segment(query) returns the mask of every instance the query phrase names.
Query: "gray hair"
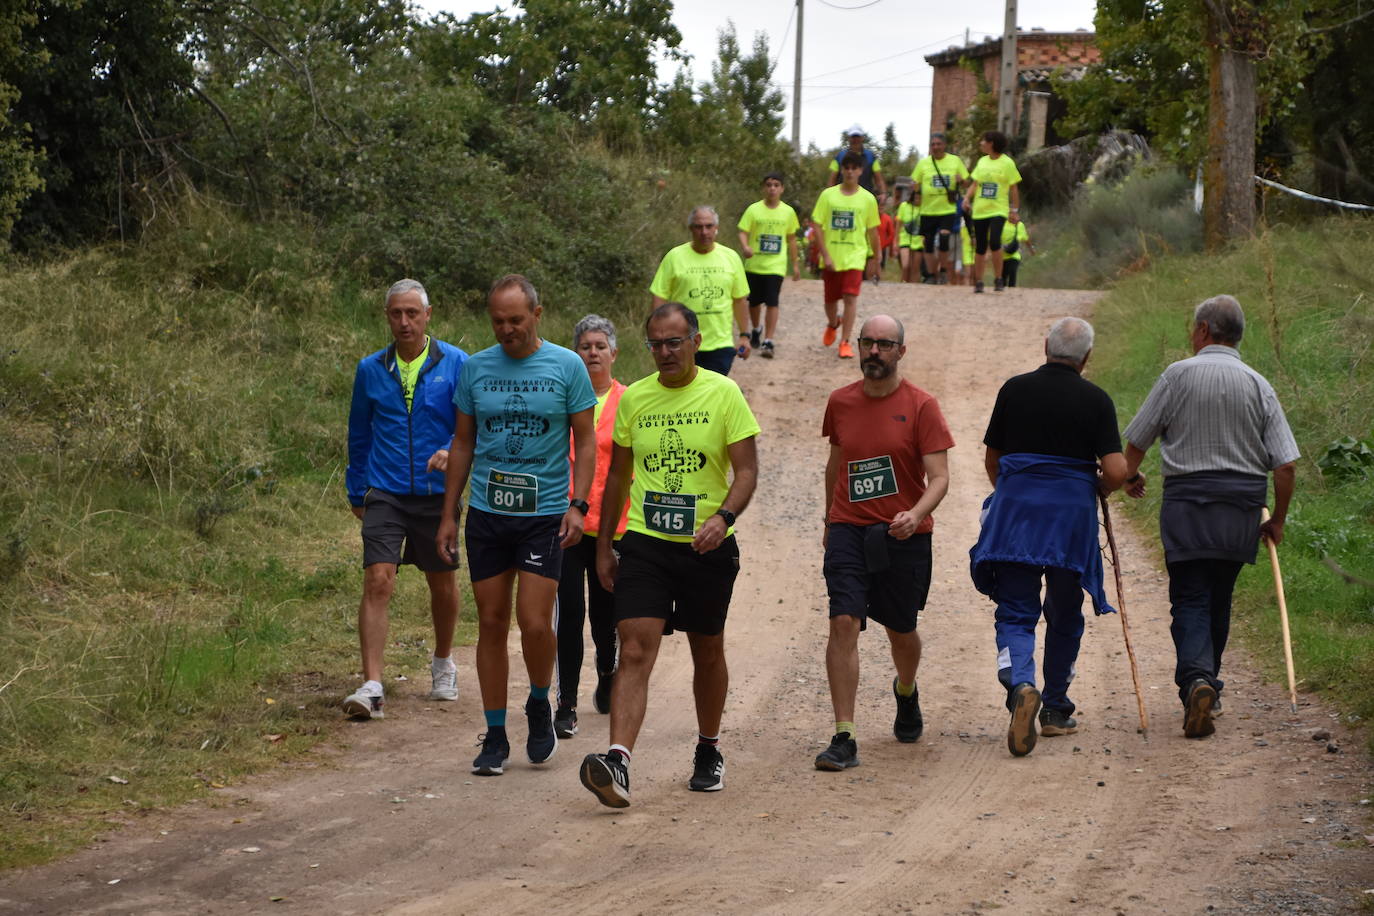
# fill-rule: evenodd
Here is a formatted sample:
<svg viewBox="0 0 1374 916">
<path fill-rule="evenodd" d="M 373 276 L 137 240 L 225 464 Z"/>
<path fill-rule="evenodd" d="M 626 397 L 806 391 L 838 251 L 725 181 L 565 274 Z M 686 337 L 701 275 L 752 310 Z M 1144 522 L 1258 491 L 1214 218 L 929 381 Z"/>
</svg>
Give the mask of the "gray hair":
<svg viewBox="0 0 1374 916">
<path fill-rule="evenodd" d="M 1230 295 L 1222 294 L 1210 298 L 1197 305 L 1194 314 L 1194 325 L 1205 324 L 1208 328 L 1212 339 L 1220 343 L 1234 346 L 1240 342 L 1244 332 L 1245 320 L 1242 308 L 1238 301 Z"/>
<path fill-rule="evenodd" d="M 603 333 L 611 349 L 617 349 L 617 339 L 615 326 L 610 320 L 593 313 L 585 316 L 576 324 L 573 330 L 573 338 L 574 350 L 579 346 L 582 336 L 588 333 Z"/>
<path fill-rule="evenodd" d="M 396 296 L 412 291 L 418 292 L 423 306 L 427 311 L 430 307 L 429 298 L 423 285 L 417 280 L 406 278 L 395 282 L 387 291 L 384 302 L 388 304 Z"/>
<path fill-rule="evenodd" d="M 1046 348 L 1048 359 L 1068 361 L 1076 365 L 1083 363 L 1094 345 L 1094 330 L 1090 323 L 1083 319 L 1071 316 L 1059 319 L 1053 323 L 1046 337 Z"/>
<path fill-rule="evenodd" d="M 532 313 L 539 304 L 538 294 L 534 286 L 525 276 L 518 274 L 507 274 L 496 281 L 491 287 L 488 294 L 488 303 L 496 293 L 511 287 L 518 287 L 526 298 L 529 309 Z"/>
<path fill-rule="evenodd" d="M 693 207 L 688 216 L 687 224 L 689 228 L 697 213 L 702 212 L 709 212 L 716 225 L 719 225 L 719 216 L 715 208 L 710 205 L 703 204 Z"/>
</svg>

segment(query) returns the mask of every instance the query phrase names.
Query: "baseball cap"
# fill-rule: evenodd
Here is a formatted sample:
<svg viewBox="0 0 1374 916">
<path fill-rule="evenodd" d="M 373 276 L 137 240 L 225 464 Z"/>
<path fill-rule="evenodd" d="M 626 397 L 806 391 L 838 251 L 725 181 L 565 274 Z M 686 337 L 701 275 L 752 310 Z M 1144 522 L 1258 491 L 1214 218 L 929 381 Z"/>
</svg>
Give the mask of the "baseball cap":
<svg viewBox="0 0 1374 916">
<path fill-rule="evenodd" d="M 845 136 L 852 136 L 857 135 L 866 137 L 866 131 L 857 123 L 850 126 L 845 132 Z"/>
</svg>

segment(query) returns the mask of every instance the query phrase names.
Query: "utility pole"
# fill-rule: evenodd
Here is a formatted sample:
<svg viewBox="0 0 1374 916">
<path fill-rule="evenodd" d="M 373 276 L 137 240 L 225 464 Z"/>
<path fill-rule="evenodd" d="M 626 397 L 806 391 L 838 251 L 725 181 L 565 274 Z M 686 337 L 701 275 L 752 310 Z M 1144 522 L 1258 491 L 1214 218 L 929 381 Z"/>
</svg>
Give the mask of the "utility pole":
<svg viewBox="0 0 1374 916">
<path fill-rule="evenodd" d="M 1014 132 L 1015 94 L 1018 74 L 1017 65 L 1017 16 L 1015 0 L 1006 0 L 1004 32 L 1002 42 L 1002 55 L 999 87 L 998 110 L 998 130 L 1010 137 Z"/>
<path fill-rule="evenodd" d="M 799 159 L 802 153 L 800 145 L 800 119 L 801 97 L 803 42 L 803 15 L 804 9 L 803 0 L 796 0 L 795 66 L 794 71 L 792 133 L 792 143 L 794 150 L 794 155 Z"/>
</svg>

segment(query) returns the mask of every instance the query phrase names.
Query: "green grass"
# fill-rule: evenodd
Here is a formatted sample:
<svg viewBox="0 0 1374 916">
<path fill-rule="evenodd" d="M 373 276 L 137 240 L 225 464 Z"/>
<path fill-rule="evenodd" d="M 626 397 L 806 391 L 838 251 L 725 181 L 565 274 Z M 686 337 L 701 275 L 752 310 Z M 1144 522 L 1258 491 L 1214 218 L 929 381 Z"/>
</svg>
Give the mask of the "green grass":
<svg viewBox="0 0 1374 916">
<path fill-rule="evenodd" d="M 1350 715 L 1367 721 L 1374 717 L 1374 589 L 1344 582 L 1323 561 L 1324 556 L 1367 580 L 1374 580 L 1374 472 L 1333 480 L 1316 464 L 1332 442 L 1346 436 L 1367 440 L 1374 434 L 1374 266 L 1368 254 L 1374 244 L 1374 222 L 1335 216 L 1300 227 L 1276 228 L 1224 254 L 1159 259 L 1150 270 L 1125 279 L 1099 303 L 1094 321 L 1098 337 L 1089 373 L 1114 396 L 1124 429 L 1164 366 L 1185 356 L 1192 306 L 1222 291 L 1236 296 L 1246 310 L 1247 326 L 1240 354 L 1273 383 L 1303 454 L 1297 466 L 1297 488 L 1280 553 L 1291 623 L 1296 669 L 1303 689 L 1319 691 Z M 1285 683 L 1279 619 L 1270 564 L 1262 548 L 1258 564 L 1242 572 L 1235 603 L 1239 633 L 1275 683 Z M 1149 498 L 1131 507 L 1149 528 L 1155 526 L 1159 491 L 1157 446 L 1143 466 L 1154 482 Z"/>
</svg>

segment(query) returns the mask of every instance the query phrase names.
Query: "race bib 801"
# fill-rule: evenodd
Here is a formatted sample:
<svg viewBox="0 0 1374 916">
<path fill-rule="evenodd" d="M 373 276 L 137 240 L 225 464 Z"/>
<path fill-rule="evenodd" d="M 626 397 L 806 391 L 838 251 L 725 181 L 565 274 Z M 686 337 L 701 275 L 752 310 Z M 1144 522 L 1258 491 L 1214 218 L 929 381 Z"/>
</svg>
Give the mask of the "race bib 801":
<svg viewBox="0 0 1374 916">
<path fill-rule="evenodd" d="M 538 504 L 538 479 L 533 475 L 514 473 L 492 469 L 489 473 L 486 492 L 487 503 L 491 511 L 503 514 L 535 514 Z"/>
</svg>

